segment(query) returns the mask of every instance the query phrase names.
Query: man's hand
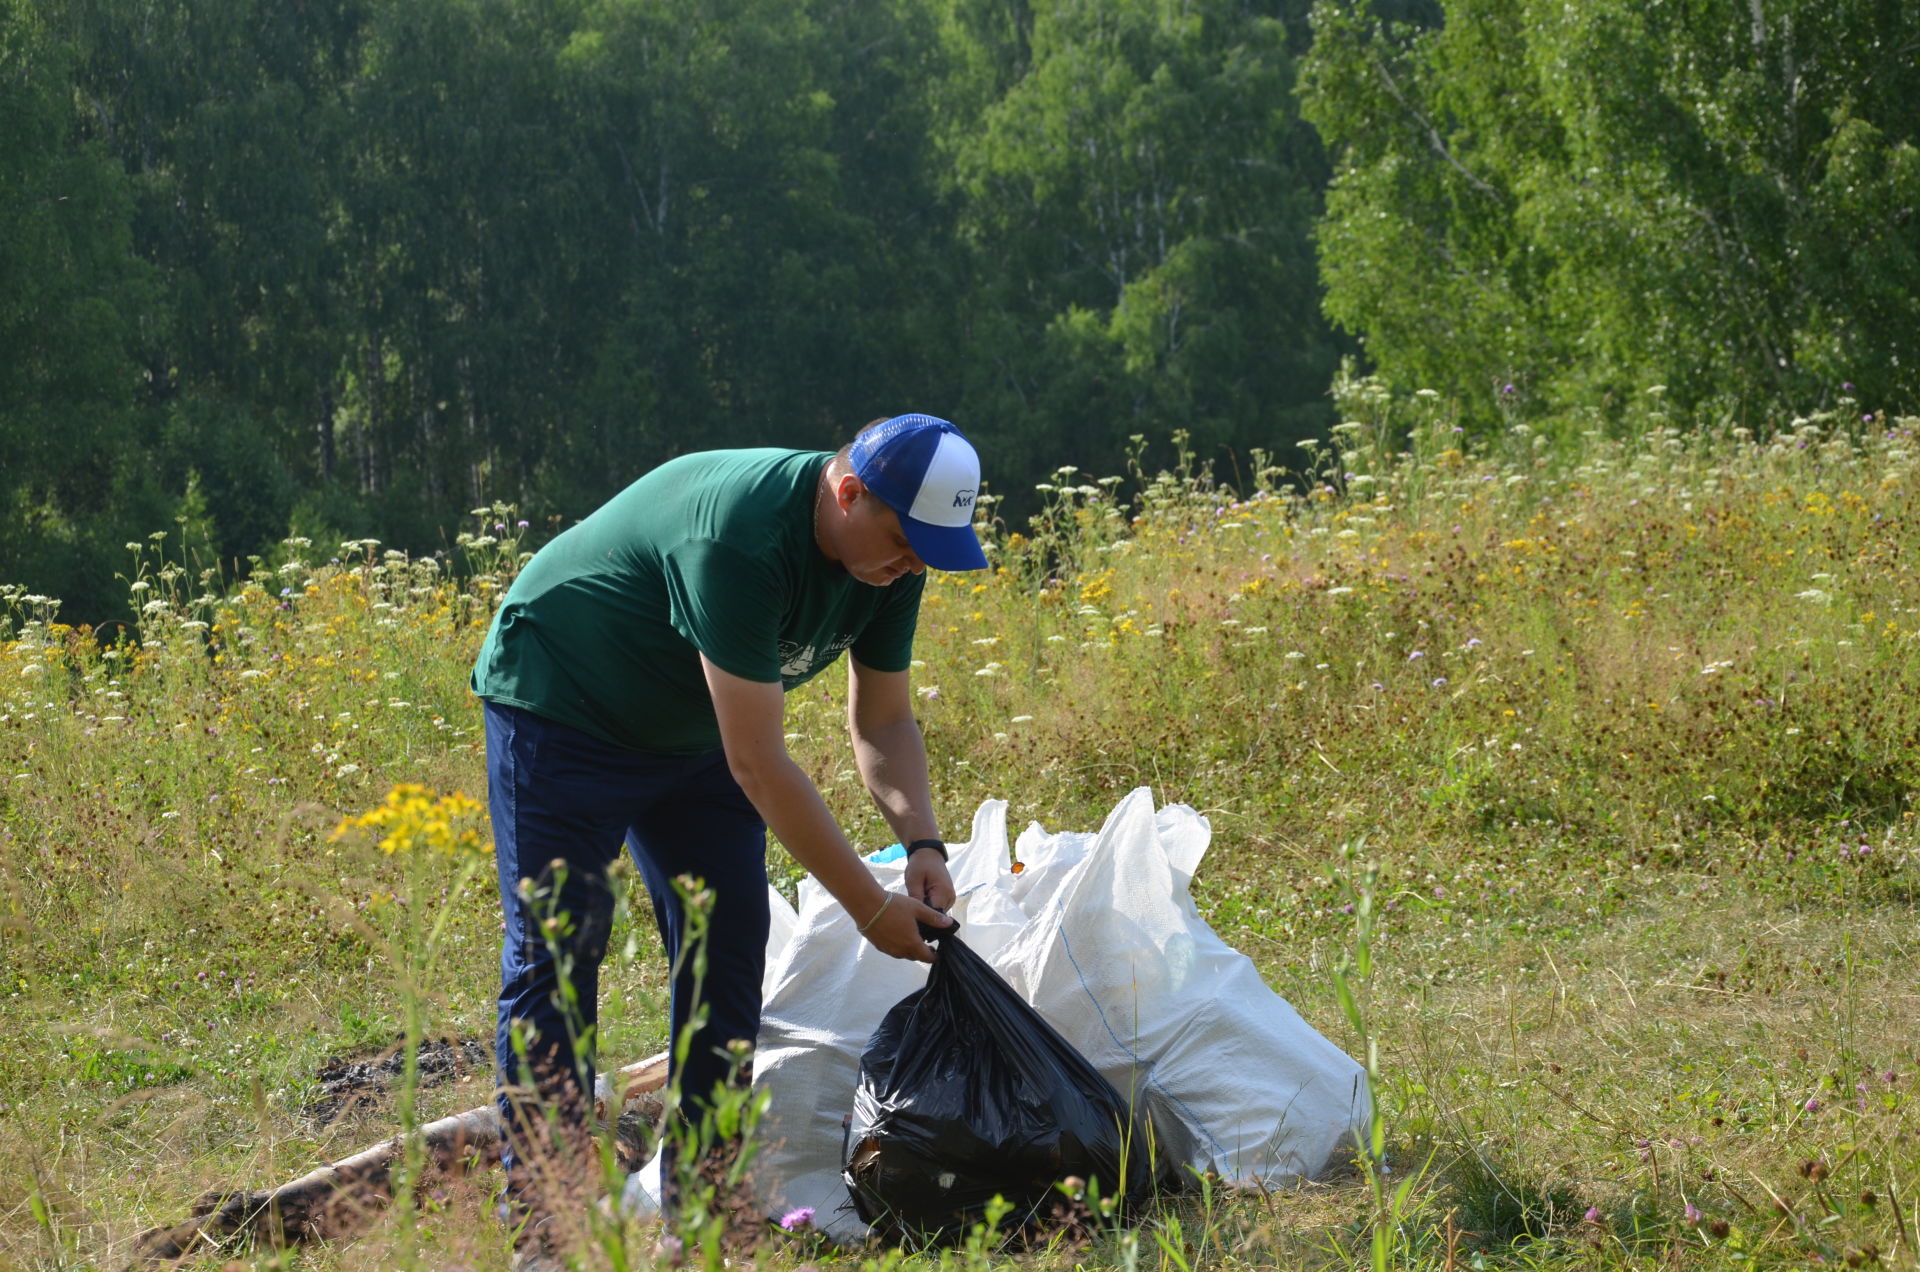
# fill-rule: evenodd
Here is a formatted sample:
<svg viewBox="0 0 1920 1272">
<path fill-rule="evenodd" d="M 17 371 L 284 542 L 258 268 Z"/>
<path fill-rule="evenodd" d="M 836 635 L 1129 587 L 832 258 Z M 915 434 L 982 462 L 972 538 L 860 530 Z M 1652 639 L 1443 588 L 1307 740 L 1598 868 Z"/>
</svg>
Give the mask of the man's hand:
<svg viewBox="0 0 1920 1272">
<path fill-rule="evenodd" d="M 856 922 L 873 921 L 863 935 L 875 948 L 893 957 L 923 962 L 933 962 L 935 952 L 920 936 L 917 924 L 924 923 L 933 928 L 947 928 L 954 920 L 911 897 L 889 892 L 883 908 L 877 915 L 856 916 Z"/>
<path fill-rule="evenodd" d="M 921 848 L 908 856 L 905 873 L 905 886 L 909 896 L 943 912 L 952 908 L 956 898 L 955 891 L 945 861 L 938 852 L 930 848 Z"/>
</svg>

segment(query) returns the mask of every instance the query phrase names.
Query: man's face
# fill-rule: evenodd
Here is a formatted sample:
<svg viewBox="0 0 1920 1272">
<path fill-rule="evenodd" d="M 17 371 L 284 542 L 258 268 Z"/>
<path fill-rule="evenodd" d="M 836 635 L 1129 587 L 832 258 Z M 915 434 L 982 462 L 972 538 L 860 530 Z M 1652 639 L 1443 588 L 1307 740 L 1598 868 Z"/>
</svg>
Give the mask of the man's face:
<svg viewBox="0 0 1920 1272">
<path fill-rule="evenodd" d="M 925 566 L 915 553 L 900 526 L 897 514 L 858 483 L 857 479 L 852 479 L 855 489 L 841 492 L 843 501 L 851 494 L 851 502 L 843 502 L 845 512 L 839 546 L 841 565 L 858 581 L 874 586 L 886 586 L 908 573 L 923 574 Z"/>
</svg>

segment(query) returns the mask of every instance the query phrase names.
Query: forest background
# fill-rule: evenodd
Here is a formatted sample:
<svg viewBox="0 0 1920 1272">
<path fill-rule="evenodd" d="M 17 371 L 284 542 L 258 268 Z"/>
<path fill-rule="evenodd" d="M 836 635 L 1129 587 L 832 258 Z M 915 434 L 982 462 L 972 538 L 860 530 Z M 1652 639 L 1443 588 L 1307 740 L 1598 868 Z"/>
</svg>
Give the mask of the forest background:
<svg viewBox="0 0 1920 1272">
<path fill-rule="evenodd" d="M 1338 422 L 1329 389 L 1347 358 L 1402 392 L 1431 387 L 1459 402 L 1470 434 L 1523 424 L 1557 438 L 1616 423 L 1638 392 L 1665 385 L 1667 417 L 1690 427 L 1786 428 L 1800 411 L 1910 409 L 1920 398 L 1920 10 L 1902 0 L 1592 0 L 1379 0 L 286 0 L 0 0 L 0 578 L 65 598 L 64 620 L 99 625 L 125 616 L 126 543 L 178 526 L 191 554 L 239 574 L 291 533 L 328 545 L 351 533 L 417 553 L 445 547 L 469 508 L 503 499 L 547 529 L 571 522 L 651 465 L 684 450 L 751 443 L 832 447 L 873 415 L 920 409 L 956 419 L 980 444 L 1006 513 L 1059 465 L 1116 473 L 1133 437 L 1164 447 L 1179 430 L 1227 475 L 1257 447 L 1280 454 Z"/>
</svg>

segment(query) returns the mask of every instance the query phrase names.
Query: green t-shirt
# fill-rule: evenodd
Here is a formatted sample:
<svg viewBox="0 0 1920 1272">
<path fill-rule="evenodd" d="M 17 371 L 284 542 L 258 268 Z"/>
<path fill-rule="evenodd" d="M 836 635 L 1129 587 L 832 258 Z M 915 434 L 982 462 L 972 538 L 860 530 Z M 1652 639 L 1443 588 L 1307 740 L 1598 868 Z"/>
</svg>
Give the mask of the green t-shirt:
<svg viewBox="0 0 1920 1272">
<path fill-rule="evenodd" d="M 570 725 L 618 746 L 660 754 L 693 754 L 721 748 L 718 725 L 700 663 L 701 653 L 732 675 L 793 690 L 848 650 L 866 667 L 890 673 L 907 669 L 924 577 L 908 573 L 884 588 L 861 583 L 823 555 L 813 535 L 813 497 L 826 452 L 756 449 L 696 453 L 677 458 L 649 472 L 538 552 L 517 577 L 494 618 L 470 680 L 476 695 Z"/>
</svg>

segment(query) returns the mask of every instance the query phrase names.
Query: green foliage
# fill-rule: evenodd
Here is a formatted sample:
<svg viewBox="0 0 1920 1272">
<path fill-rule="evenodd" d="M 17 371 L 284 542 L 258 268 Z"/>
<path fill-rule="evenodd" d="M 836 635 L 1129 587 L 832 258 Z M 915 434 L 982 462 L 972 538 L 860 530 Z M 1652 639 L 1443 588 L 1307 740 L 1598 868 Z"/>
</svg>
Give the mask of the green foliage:
<svg viewBox="0 0 1920 1272">
<path fill-rule="evenodd" d="M 833 445 L 872 416 L 915 407 L 949 414 L 976 435 L 1016 524 L 1034 509 L 1029 486 L 1063 464 L 1117 471 L 1133 435 L 1187 437 L 1221 471 L 1325 431 L 1340 359 L 1361 347 L 1391 385 L 1447 389 L 1476 433 L 1530 419 L 1613 423 L 1654 383 L 1674 421 L 1785 425 L 1796 408 L 1900 409 L 1914 400 L 1920 321 L 1913 11 L 1886 1 L 1549 5 L 1536 0 L 1351 0 L 1169 3 L 684 0 L 324 0 L 291 6 L 248 0 L 9 0 L 0 12 L 0 74 L 10 119 L 1 147 L 0 438 L 7 455 L 0 565 L 90 616 L 107 613 L 116 545 L 204 500 L 211 550 L 231 571 L 296 526 L 350 528 L 417 551 L 445 550 L 464 507 L 508 498 L 539 523 L 572 521 L 647 467 L 689 448 L 743 444 Z"/>
<path fill-rule="evenodd" d="M 1204 452 L 1287 443 L 1325 422 L 1323 396 L 1337 348 L 1317 314 L 1318 288 L 1307 240 L 1325 175 L 1319 148 L 1293 104 L 1294 59 L 1302 15 L 1275 7 L 1214 3 L 1177 7 L 1133 0 L 1123 4 L 1040 6 L 1019 48 L 1025 63 L 975 124 L 950 134 L 965 239 L 984 259 L 973 334 L 992 353 L 969 382 L 968 417 L 984 422 L 996 454 L 1013 451 L 1017 471 L 1074 458 L 1083 464 L 1118 465 L 1128 435 L 1187 429 Z M 1064 455 L 1023 424 L 1034 413 L 1076 423 L 1072 455 Z M 1000 34 L 989 25 L 973 38 L 984 44 Z"/>
<path fill-rule="evenodd" d="M 31 579 L 68 599 L 70 614 L 103 618 L 102 603 L 112 596 L 110 557 L 121 540 L 166 516 L 165 503 L 148 488 L 143 471 L 139 422 L 131 407 L 140 373 L 135 337 L 154 274 L 131 256 L 131 183 L 103 147 L 83 140 L 68 107 L 74 58 L 58 32 L 27 0 L 9 0 L 0 6 L 0 95 L 7 119 L 0 135 L 0 337 L 0 574 Z"/>
<path fill-rule="evenodd" d="M 1580 404 L 1612 419 L 1636 390 L 1661 382 L 1685 416 L 1784 425 L 1796 407 L 1854 397 L 1874 406 L 1912 402 L 1920 382 L 1914 301 L 1920 270 L 1911 224 L 1920 195 L 1920 158 L 1910 102 L 1920 83 L 1910 51 L 1919 28 L 1911 9 L 1873 1 L 1753 5 L 1601 3 L 1573 7 L 1522 0 L 1459 0 L 1436 27 L 1383 22 L 1363 4 L 1321 0 L 1304 83 L 1305 108 L 1336 157 L 1320 244 L 1331 316 L 1358 334 L 1388 380 L 1456 394 L 1483 428 L 1518 410 L 1531 416 Z"/>
<path fill-rule="evenodd" d="M 958 0 L 777 4 L 756 0 L 327 0 L 288 7 L 256 0 L 165 0 L 131 9 L 87 0 L 8 0 L 5 69 L 16 125 L 0 148 L 0 199 L 15 230 L 0 253 L 0 330 L 22 354 L 0 370 L 0 432 L 12 458 L 0 564 L 92 614 L 110 604 L 106 558 L 197 491 L 214 552 L 230 571 L 292 529 L 346 526 L 416 550 L 444 549 L 464 507 L 506 497 L 540 521 L 575 519 L 649 466 L 692 447 L 764 444 L 833 446 L 874 415 L 924 408 L 956 417 L 987 446 L 989 481 L 1015 495 L 1065 460 L 1117 467 L 1128 434 L 1186 428 L 1207 455 L 1285 440 L 1320 424 L 1336 345 L 1321 317 L 1308 239 L 1325 167 L 1293 103 L 1294 62 L 1307 34 L 1299 6 L 989 6 Z"/>
</svg>

